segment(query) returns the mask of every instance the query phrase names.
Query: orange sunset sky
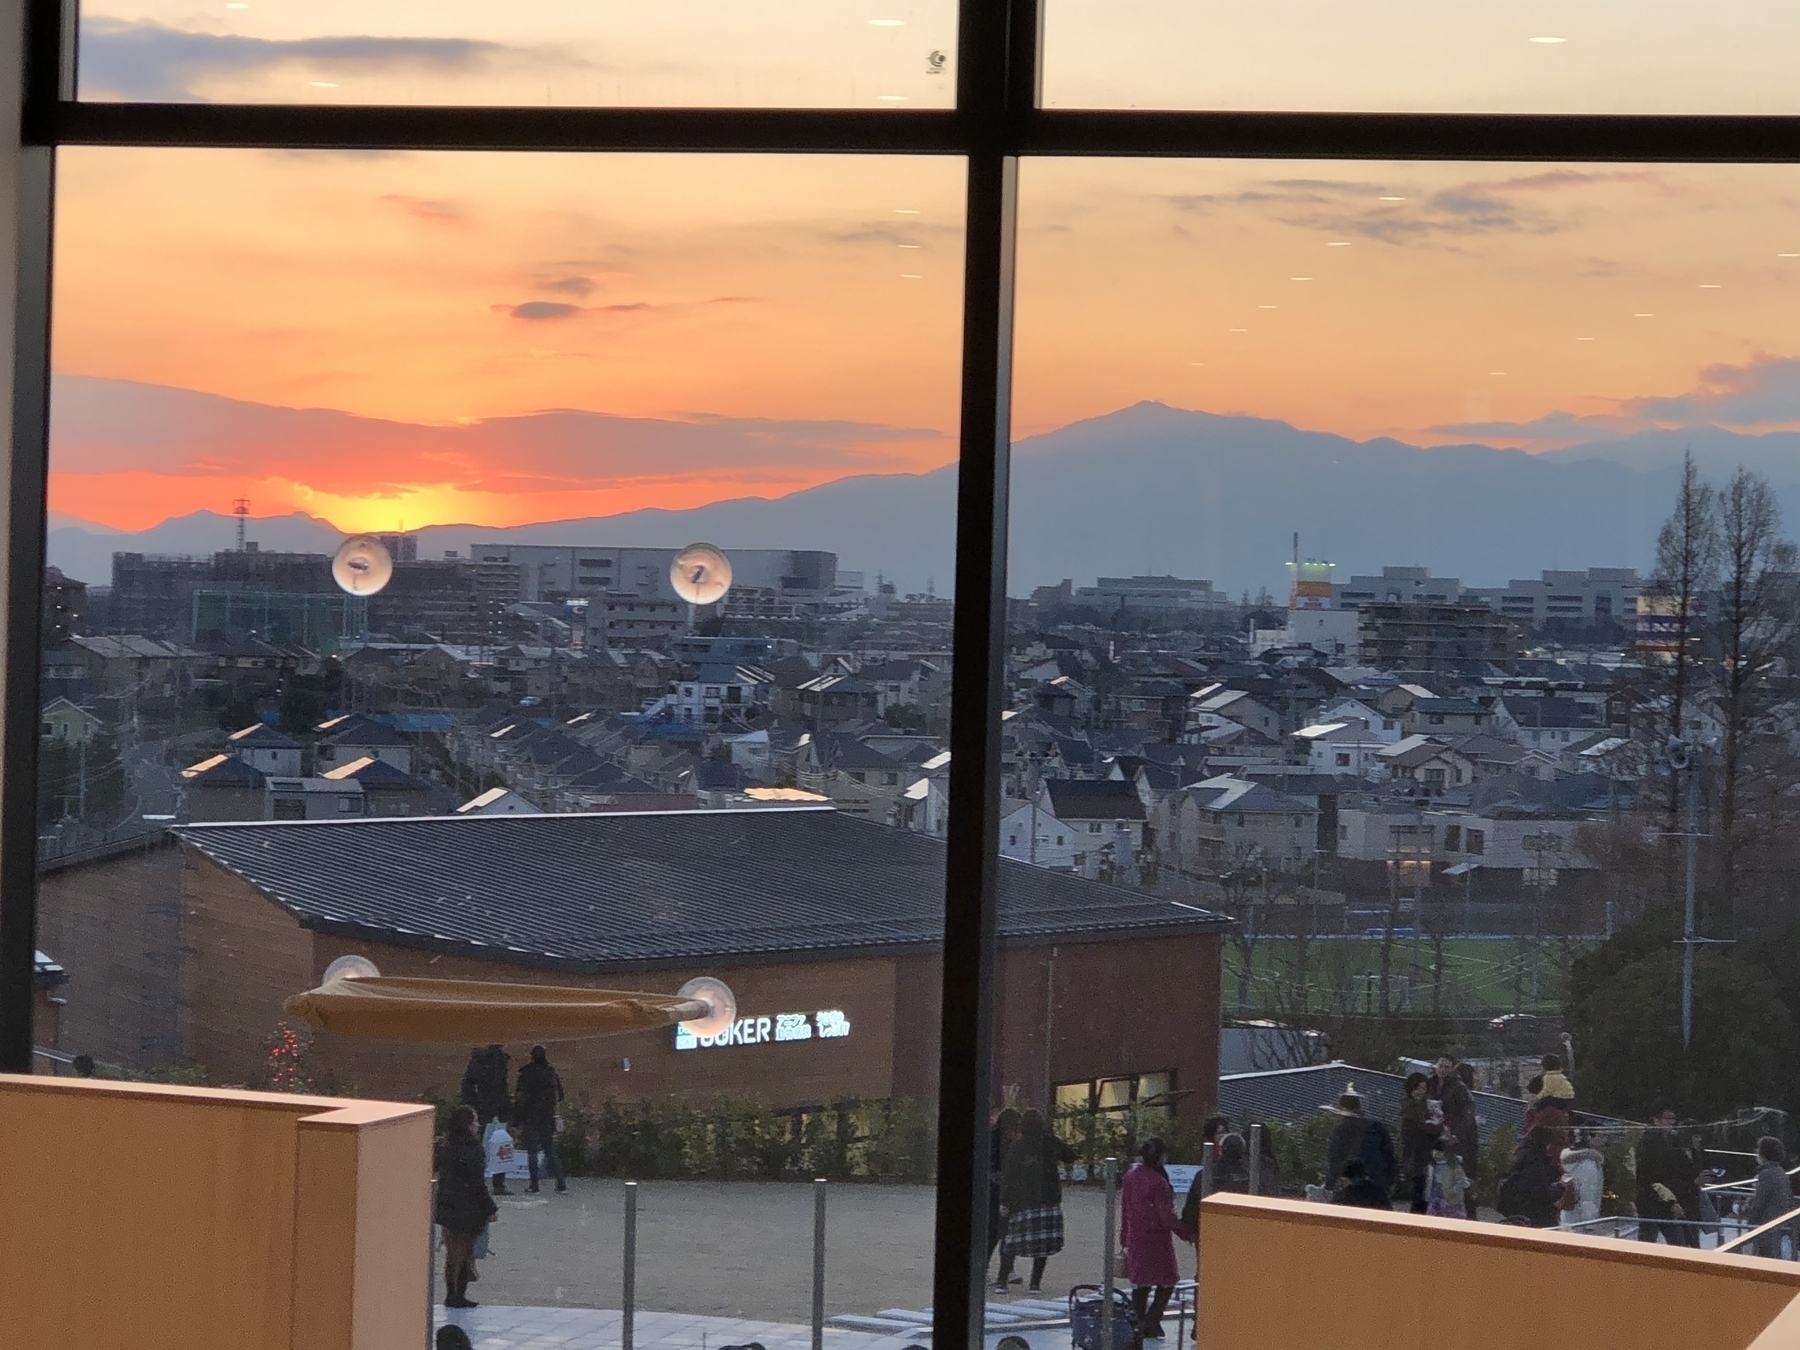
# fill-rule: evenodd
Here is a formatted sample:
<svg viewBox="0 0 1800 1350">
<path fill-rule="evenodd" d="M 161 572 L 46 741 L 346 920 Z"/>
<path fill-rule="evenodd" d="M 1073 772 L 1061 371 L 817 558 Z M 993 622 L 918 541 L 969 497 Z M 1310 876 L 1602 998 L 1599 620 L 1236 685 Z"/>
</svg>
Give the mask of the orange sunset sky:
<svg viewBox="0 0 1800 1350">
<path fill-rule="evenodd" d="M 247 495 L 259 516 L 304 509 L 353 530 L 460 521 L 501 525 L 788 492 L 852 473 L 918 471 L 955 459 L 963 169 L 954 159 L 288 153 L 71 149 L 60 155 L 51 508 L 60 514 L 129 530 Z M 1028 162 L 1022 176 L 1015 426 L 1021 437 L 1146 399 L 1424 445 L 1471 440 L 1535 450 L 1645 428 L 1711 422 L 1749 431 L 1800 426 L 1800 171 L 1791 167 Z M 657 101 L 657 89 L 726 91 L 721 101 L 865 102 L 890 89 L 927 104 L 943 85 L 912 58 L 949 5 L 833 7 L 833 74 L 768 60 L 764 85 L 674 61 L 669 36 L 646 18 L 625 24 L 643 81 L 564 73 L 547 94 Z M 240 6 L 194 15 L 161 1 L 112 2 L 98 19 L 114 44 L 183 32 L 254 38 L 257 60 L 157 68 L 191 97 L 288 97 L 298 76 L 331 72 L 310 37 L 354 21 L 350 5 Z M 1622 5 L 1557 6 L 1568 41 L 1533 45 L 1480 7 L 1494 90 L 1553 102 L 1577 87 L 1627 107 L 1641 87 L 1605 78 L 1591 51 Z M 1055 0 L 1046 89 L 1053 103 L 1124 101 L 1108 85 L 1145 34 L 1083 0 Z M 1228 38 L 1253 54 L 1269 33 L 1201 31 L 1210 9 L 1143 4 L 1131 13 L 1166 19 L 1165 48 Z M 1206 106 L 1176 62 L 1148 63 L 1142 101 Z M 441 70 L 416 61 L 392 72 L 384 97 L 432 97 Z M 1684 99 L 1762 99 L 1752 69 L 1737 88 L 1691 80 Z M 1090 63 L 1057 46 L 1084 23 L 1093 31 Z M 1517 64 L 1575 48 L 1561 75 Z M 1653 34 L 1693 5 L 1646 8 Z M 429 7 L 454 34 L 475 7 Z M 522 65 L 486 85 L 516 99 Z M 94 67 L 119 71 L 129 42 Z M 1419 7 L 1383 0 L 1399 21 Z M 1779 29 L 1786 15 L 1746 6 Z M 401 23 L 429 11 L 395 4 Z"/>
</svg>

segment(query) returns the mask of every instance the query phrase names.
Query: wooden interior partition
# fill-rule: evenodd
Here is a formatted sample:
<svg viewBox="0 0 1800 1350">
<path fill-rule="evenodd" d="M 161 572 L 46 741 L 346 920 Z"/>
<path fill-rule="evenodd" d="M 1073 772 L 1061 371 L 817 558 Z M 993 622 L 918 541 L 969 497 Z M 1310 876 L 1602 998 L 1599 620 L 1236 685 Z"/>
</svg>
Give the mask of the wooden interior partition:
<svg viewBox="0 0 1800 1350">
<path fill-rule="evenodd" d="M 341 1099 L 0 1074 L 0 1135 L 8 1144 L 13 1177 L 0 1193 L 0 1341 L 10 1345 L 109 1348 L 179 1345 L 188 1350 L 416 1350 L 425 1343 L 429 1273 L 427 1241 L 433 1121 L 430 1107 Z"/>
<path fill-rule="evenodd" d="M 1775 1323 L 1800 1296 L 1800 1264 L 1619 1240 L 1260 1197 L 1212 1196 L 1203 1203 L 1198 1344 L 1210 1350 L 1389 1350 L 1397 1346 L 1446 1346 L 1461 1350 L 1748 1350 L 1791 1350 Z"/>
</svg>

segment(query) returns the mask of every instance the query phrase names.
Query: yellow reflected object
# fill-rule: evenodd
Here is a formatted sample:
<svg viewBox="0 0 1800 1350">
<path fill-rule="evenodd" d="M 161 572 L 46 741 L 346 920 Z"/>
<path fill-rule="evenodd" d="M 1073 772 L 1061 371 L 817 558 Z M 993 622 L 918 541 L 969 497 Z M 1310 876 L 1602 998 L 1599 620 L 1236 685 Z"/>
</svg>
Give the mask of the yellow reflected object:
<svg viewBox="0 0 1800 1350">
<path fill-rule="evenodd" d="M 473 1043 L 568 1040 L 660 1027 L 711 1016 L 714 1004 L 700 999 L 633 991 L 383 976 L 339 976 L 285 1001 L 286 1012 L 317 1029 L 352 1038 Z"/>
</svg>

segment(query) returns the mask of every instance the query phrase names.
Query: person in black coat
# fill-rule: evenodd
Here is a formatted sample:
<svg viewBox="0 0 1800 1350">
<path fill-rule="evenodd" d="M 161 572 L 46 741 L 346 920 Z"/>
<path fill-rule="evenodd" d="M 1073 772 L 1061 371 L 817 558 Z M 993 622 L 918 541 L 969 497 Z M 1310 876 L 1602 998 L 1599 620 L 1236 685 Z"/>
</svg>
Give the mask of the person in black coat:
<svg viewBox="0 0 1800 1350">
<path fill-rule="evenodd" d="M 1497 1202 L 1503 1217 L 1523 1220 L 1535 1228 L 1555 1228 L 1558 1224 L 1558 1203 L 1565 1189 L 1556 1139 L 1550 1127 L 1538 1127 L 1528 1133 L 1515 1154 L 1509 1174 L 1500 1184 Z"/>
<path fill-rule="evenodd" d="M 1363 1162 L 1363 1179 L 1370 1184 L 1391 1191 L 1397 1175 L 1397 1158 L 1391 1134 L 1382 1122 L 1371 1120 L 1363 1114 L 1363 1103 L 1353 1084 L 1347 1084 L 1337 1103 L 1336 1111 L 1342 1117 L 1334 1127 L 1328 1139 L 1324 1186 L 1333 1190 L 1347 1174 L 1347 1165 L 1353 1158 Z"/>
<path fill-rule="evenodd" d="M 1016 1108 L 1002 1109 L 991 1126 L 988 1220 L 988 1243 L 987 1258 L 991 1261 L 1005 1234 L 1006 1221 L 1001 1202 L 1001 1188 L 1003 1169 L 1008 1150 L 1021 1134 L 1022 1115 Z"/>
<path fill-rule="evenodd" d="M 1644 1132 L 1636 1151 L 1636 1200 L 1640 1240 L 1654 1243 L 1660 1235 L 1670 1245 L 1699 1247 L 1696 1222 L 1700 1217 L 1701 1174 L 1704 1166 L 1696 1141 L 1684 1139 L 1676 1129 L 1677 1114 L 1673 1108 L 1664 1106 L 1652 1118 L 1652 1128 Z"/>
<path fill-rule="evenodd" d="M 1351 1157 L 1343 1167 L 1341 1182 L 1333 1192 L 1333 1204 L 1368 1208 L 1393 1213 L 1389 1190 L 1367 1176 L 1364 1161 L 1358 1157 Z"/>
<path fill-rule="evenodd" d="M 507 1075 L 509 1058 L 501 1044 L 473 1048 L 460 1087 L 461 1101 L 475 1111 L 479 1129 L 484 1129 L 491 1121 L 508 1114 Z"/>
<path fill-rule="evenodd" d="M 529 1061 L 519 1070 L 514 1097 L 514 1107 L 521 1131 L 521 1141 L 526 1151 L 530 1177 L 529 1192 L 539 1192 L 538 1154 L 543 1153 L 559 1194 L 567 1191 L 566 1179 L 555 1147 L 557 1108 L 564 1099 L 563 1087 L 555 1068 L 549 1064 L 545 1047 L 537 1044 L 531 1049 Z"/>
<path fill-rule="evenodd" d="M 1480 1130 L 1470 1081 L 1473 1076 L 1469 1066 L 1446 1053 L 1438 1058 L 1433 1076 L 1428 1081 L 1427 1097 L 1440 1102 L 1445 1130 L 1453 1142 L 1451 1152 L 1460 1156 L 1465 1174 L 1473 1181 L 1479 1170 Z M 1470 1220 L 1478 1218 L 1477 1201 L 1472 1184 L 1465 1195 L 1465 1211 Z"/>
<path fill-rule="evenodd" d="M 471 1308 L 478 1305 L 465 1295 L 474 1272 L 473 1252 L 477 1239 L 498 1211 L 485 1183 L 483 1150 L 478 1139 L 475 1110 L 465 1104 L 451 1111 L 446 1136 L 435 1149 L 437 1184 L 434 1219 L 443 1229 L 445 1248 L 446 1308 Z"/>
<path fill-rule="evenodd" d="M 1020 1136 L 1006 1151 L 1001 1178 L 1001 1204 L 1007 1216 L 1007 1233 L 1002 1246 L 1002 1261 L 995 1288 L 1003 1293 L 1010 1284 L 1016 1257 L 1027 1256 L 1033 1260 L 1029 1291 L 1039 1292 L 1048 1257 L 1064 1249 L 1064 1227 L 1060 1166 L 1076 1161 L 1074 1151 L 1049 1129 L 1043 1113 L 1029 1109 L 1022 1115 Z"/>
</svg>

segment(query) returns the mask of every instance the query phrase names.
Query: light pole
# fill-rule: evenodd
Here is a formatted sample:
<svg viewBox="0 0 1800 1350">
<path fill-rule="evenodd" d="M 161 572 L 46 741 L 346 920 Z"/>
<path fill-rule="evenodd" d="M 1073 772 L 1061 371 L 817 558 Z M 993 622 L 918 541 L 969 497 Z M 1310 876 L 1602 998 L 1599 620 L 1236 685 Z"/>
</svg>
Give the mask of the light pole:
<svg viewBox="0 0 1800 1350">
<path fill-rule="evenodd" d="M 1687 746 L 1671 747 L 1670 767 L 1687 773 L 1685 848 L 1685 883 L 1681 1017 L 1684 1050 L 1691 1043 L 1693 984 L 1695 951 L 1697 830 L 1698 772 Z"/>
<path fill-rule="evenodd" d="M 1683 949 L 1681 1005 L 1682 1035 L 1684 1050 L 1691 1044 L 1695 950 L 1702 945 L 1730 945 L 1732 940 L 1700 937 L 1696 932 L 1696 874 L 1697 868 L 1699 773 L 1697 748 L 1677 737 L 1671 737 L 1668 744 L 1667 763 L 1671 773 L 1687 775 L 1686 791 L 1685 858 L 1685 887 L 1683 932 L 1679 942 Z"/>
</svg>

